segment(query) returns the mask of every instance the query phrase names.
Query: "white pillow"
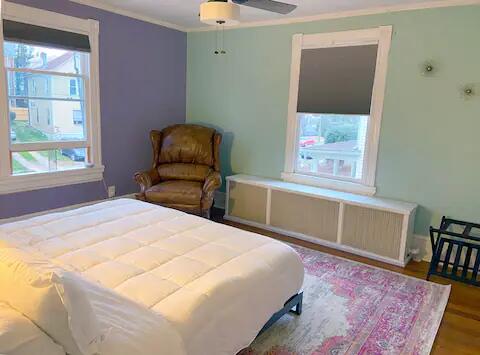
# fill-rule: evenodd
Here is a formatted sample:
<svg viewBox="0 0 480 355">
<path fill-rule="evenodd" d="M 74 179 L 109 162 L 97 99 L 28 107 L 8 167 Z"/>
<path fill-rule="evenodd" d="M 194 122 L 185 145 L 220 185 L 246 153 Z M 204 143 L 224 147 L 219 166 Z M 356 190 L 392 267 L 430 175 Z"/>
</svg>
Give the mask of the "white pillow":
<svg viewBox="0 0 480 355">
<path fill-rule="evenodd" d="M 65 355 L 64 349 L 56 343 L 27 318 L 4 303 L 0 303 L 0 354 L 11 355 Z"/>
<path fill-rule="evenodd" d="M 102 339 L 96 319 L 89 304 L 88 300 L 79 287 L 75 286 L 74 278 L 66 277 L 66 271 L 57 267 L 37 254 L 14 248 L 0 248 L 0 297 L 0 301 L 5 302 L 26 316 L 66 350 L 70 355 L 92 355 L 98 353 L 98 344 Z M 76 303 L 74 314 L 73 311 L 72 303 Z"/>
<path fill-rule="evenodd" d="M 84 279 L 76 274 L 56 267 L 36 254 L 14 248 L 0 248 L 0 301 L 6 301 L 28 317 L 56 341 L 71 355 L 129 355 L 133 354 L 152 355 L 186 355 L 183 341 L 175 328 L 162 316 L 147 308 L 123 297 L 117 293 L 98 284 Z"/>
</svg>

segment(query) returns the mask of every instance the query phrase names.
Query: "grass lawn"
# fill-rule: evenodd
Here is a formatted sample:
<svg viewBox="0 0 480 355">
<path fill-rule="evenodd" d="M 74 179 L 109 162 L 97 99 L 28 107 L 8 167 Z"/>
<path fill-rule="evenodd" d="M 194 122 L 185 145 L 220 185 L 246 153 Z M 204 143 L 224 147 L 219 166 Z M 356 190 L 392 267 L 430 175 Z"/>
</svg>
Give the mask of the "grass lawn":
<svg viewBox="0 0 480 355">
<path fill-rule="evenodd" d="M 13 169 L 13 173 L 16 174 L 23 173 L 27 173 L 31 171 L 29 170 L 17 161 L 18 160 L 13 159 L 12 161 Z"/>
<path fill-rule="evenodd" d="M 48 141 L 48 137 L 40 131 L 32 127 L 26 122 L 18 121 L 15 120 L 11 122 L 11 126 L 13 130 L 17 136 L 17 141 L 22 142 L 37 142 Z"/>
<path fill-rule="evenodd" d="M 57 150 L 56 155 L 55 155 L 52 157 L 57 159 L 57 161 L 72 161 L 71 159 L 63 155 L 62 155 L 60 150 Z M 39 151 L 38 153 L 44 157 L 49 158 L 50 158 L 50 152 L 52 151 Z"/>
<path fill-rule="evenodd" d="M 32 155 L 30 152 L 20 152 L 19 154 L 28 161 L 33 162 L 37 161 L 36 160 Z"/>
<path fill-rule="evenodd" d="M 28 122 L 22 121 L 17 121 L 15 120 L 11 122 L 11 126 L 13 130 L 16 134 L 17 142 L 43 142 L 48 141 L 48 137 L 44 133 L 37 129 L 29 125 Z M 69 162 L 73 161 L 67 157 L 62 155 L 60 150 L 57 150 L 54 155 L 52 151 L 39 151 L 38 153 L 42 156 L 46 158 L 50 158 L 55 159 L 59 161 Z M 29 152 L 20 152 L 19 154 L 25 159 L 30 162 L 34 163 L 39 161 Z M 20 163 L 14 160 L 13 163 L 15 172 L 29 172 L 29 170 Z"/>
</svg>

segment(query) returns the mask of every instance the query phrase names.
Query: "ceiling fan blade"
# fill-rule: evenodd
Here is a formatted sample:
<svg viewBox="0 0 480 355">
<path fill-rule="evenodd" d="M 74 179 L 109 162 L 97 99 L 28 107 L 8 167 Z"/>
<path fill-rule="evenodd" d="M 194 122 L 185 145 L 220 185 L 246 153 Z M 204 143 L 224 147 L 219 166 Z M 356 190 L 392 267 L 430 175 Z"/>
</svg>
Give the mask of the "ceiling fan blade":
<svg viewBox="0 0 480 355">
<path fill-rule="evenodd" d="M 232 0 L 234 3 L 264 10 L 281 14 L 288 14 L 297 8 L 297 5 L 290 4 L 277 1 L 269 0 Z"/>
</svg>

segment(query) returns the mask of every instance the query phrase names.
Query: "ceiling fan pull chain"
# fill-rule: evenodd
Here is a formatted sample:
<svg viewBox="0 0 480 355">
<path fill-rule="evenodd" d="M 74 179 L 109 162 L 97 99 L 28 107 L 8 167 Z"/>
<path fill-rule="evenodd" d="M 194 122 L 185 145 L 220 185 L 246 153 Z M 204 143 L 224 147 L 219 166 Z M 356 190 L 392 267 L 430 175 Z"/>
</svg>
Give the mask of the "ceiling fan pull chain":
<svg viewBox="0 0 480 355">
<path fill-rule="evenodd" d="M 224 24 L 222 24 L 222 45 L 221 52 L 219 53 L 223 54 L 226 54 L 225 47 L 225 37 Z"/>
<path fill-rule="evenodd" d="M 221 20 L 217 21 L 216 20 L 215 39 L 215 45 L 216 43 L 214 54 L 218 55 L 219 54 L 226 54 L 225 48 L 224 45 L 224 27 L 225 21 Z M 220 49 L 219 46 L 219 36 L 221 36 L 220 41 Z"/>
<path fill-rule="evenodd" d="M 219 50 L 218 39 L 219 33 L 218 26 L 216 26 L 215 33 L 215 47 L 214 54 L 218 55 L 219 54 Z"/>
</svg>

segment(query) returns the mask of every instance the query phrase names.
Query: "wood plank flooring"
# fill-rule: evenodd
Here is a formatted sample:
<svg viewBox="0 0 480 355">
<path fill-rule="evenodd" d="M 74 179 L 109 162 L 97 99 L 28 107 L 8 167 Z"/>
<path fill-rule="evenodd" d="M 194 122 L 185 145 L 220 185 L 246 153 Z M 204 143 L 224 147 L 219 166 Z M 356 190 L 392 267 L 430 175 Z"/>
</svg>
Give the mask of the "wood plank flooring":
<svg viewBox="0 0 480 355">
<path fill-rule="evenodd" d="M 437 355 L 458 355 L 471 354 L 480 355 L 480 288 L 440 278 L 433 277 L 431 281 L 437 282 L 443 284 L 452 284 L 452 289 L 448 304 L 432 350 L 432 354 Z M 212 218 L 218 222 L 228 224 L 238 228 L 251 231 L 271 237 L 276 239 L 306 247 L 323 252 L 347 258 L 356 261 L 383 268 L 414 277 L 425 279 L 429 264 L 426 262 L 410 262 L 406 268 L 401 268 L 348 253 L 310 243 L 276 233 L 241 224 L 223 220 L 221 210 L 216 210 Z"/>
</svg>

